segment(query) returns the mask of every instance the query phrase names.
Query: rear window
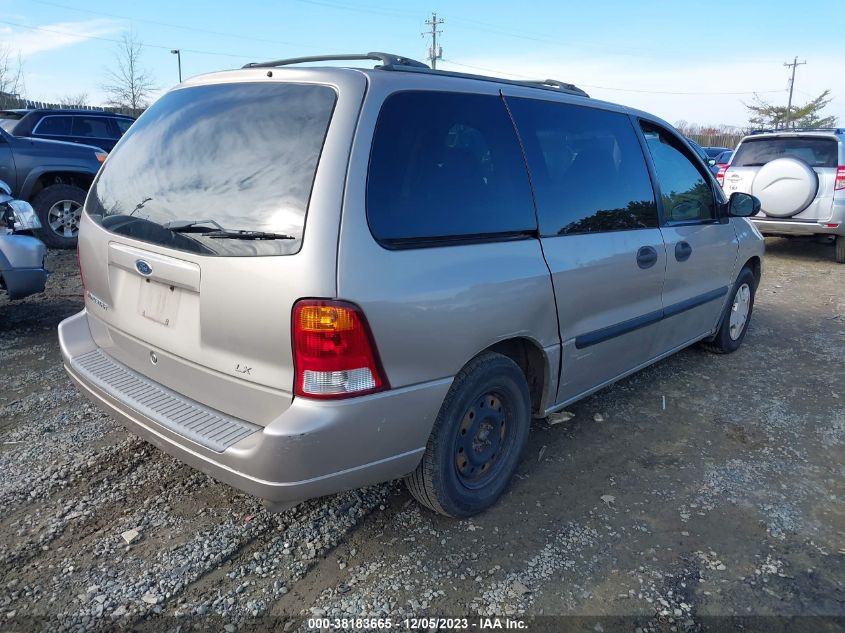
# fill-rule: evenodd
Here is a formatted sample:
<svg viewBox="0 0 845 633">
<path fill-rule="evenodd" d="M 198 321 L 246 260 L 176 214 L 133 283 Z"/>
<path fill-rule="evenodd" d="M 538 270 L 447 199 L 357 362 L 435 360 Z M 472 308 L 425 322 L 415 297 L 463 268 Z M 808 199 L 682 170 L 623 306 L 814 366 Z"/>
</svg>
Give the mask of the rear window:
<svg viewBox="0 0 845 633">
<path fill-rule="evenodd" d="M 367 216 L 372 233 L 384 246 L 393 248 L 442 243 L 457 240 L 518 237 L 537 228 L 527 173 L 515 131 L 500 96 L 457 93 L 410 91 L 393 94 L 384 103 L 377 122 L 371 153 L 367 189 Z"/>
<path fill-rule="evenodd" d="M 300 248 L 312 186 L 336 98 L 334 90 L 326 86 L 269 82 L 210 85 L 178 89 L 164 95 L 131 126 L 118 146 L 110 155 L 88 198 L 86 210 L 107 229 L 129 237 L 177 249 L 209 255 L 246 256 L 295 254 Z"/>
<path fill-rule="evenodd" d="M 743 141 L 737 150 L 732 162 L 731 166 L 760 166 L 779 158 L 792 158 L 799 159 L 814 167 L 836 167 L 838 163 L 838 145 L 836 139 L 804 137 L 770 137 L 766 138 L 753 138 Z"/>
</svg>

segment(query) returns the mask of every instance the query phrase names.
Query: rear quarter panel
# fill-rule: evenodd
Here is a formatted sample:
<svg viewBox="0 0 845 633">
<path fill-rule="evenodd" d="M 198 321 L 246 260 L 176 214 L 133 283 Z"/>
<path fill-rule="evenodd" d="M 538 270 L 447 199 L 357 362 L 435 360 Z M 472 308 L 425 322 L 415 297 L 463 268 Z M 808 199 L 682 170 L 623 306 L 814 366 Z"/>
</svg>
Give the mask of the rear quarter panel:
<svg viewBox="0 0 845 633">
<path fill-rule="evenodd" d="M 400 86 L 372 80 L 367 93 L 351 155 L 341 225 L 338 258 L 338 297 L 358 303 L 368 319 L 389 383 L 394 388 L 454 376 L 471 358 L 498 341 L 519 337 L 527 338 L 545 351 L 547 369 L 546 395 L 557 386 L 559 347 L 556 311 L 550 277 L 538 239 L 389 251 L 376 242 L 369 229 L 366 216 L 366 184 L 371 142 L 381 102 Z M 420 89 L 462 90 L 457 81 L 441 87 L 430 77 L 422 77 L 419 85 L 402 81 L 401 90 Z M 498 86 L 475 81 L 464 89 L 468 92 L 498 94 Z"/>
</svg>

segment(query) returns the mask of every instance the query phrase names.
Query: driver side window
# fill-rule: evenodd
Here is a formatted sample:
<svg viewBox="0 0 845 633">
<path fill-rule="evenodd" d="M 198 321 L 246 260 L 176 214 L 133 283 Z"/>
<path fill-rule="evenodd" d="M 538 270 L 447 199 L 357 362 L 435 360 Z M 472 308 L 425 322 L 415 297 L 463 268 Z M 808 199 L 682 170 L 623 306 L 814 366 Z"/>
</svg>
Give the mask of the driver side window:
<svg viewBox="0 0 845 633">
<path fill-rule="evenodd" d="M 653 161 L 657 180 L 660 187 L 665 219 L 669 222 L 684 222 L 707 221 L 716 219 L 716 207 L 713 192 L 708 181 L 692 161 L 688 158 L 675 138 L 659 128 L 643 121 L 642 128 Z"/>
</svg>

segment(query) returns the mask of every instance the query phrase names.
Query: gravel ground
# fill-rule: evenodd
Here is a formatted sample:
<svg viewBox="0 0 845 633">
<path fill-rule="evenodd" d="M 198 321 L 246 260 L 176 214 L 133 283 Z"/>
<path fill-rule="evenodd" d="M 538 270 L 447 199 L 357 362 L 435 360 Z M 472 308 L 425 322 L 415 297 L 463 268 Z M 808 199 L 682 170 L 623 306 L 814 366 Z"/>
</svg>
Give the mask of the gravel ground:
<svg viewBox="0 0 845 633">
<path fill-rule="evenodd" d="M 691 348 L 569 408 L 571 414 L 537 423 L 513 487 L 496 507 L 473 520 L 451 521 L 417 507 L 400 484 L 393 483 L 310 501 L 279 515 L 268 514 L 256 500 L 183 465 L 124 431 L 77 393 L 61 367 L 55 329 L 60 320 L 81 308 L 81 291 L 73 252 L 51 252 L 48 265 L 53 271 L 46 294 L 13 303 L 0 299 L 0 456 L 0 631 L 165 630 L 187 630 L 196 623 L 210 630 L 306 630 L 308 617 L 377 616 L 512 616 L 560 631 L 563 621 L 541 617 L 567 615 L 574 630 L 715 631 L 730 616 L 752 616 L 746 630 L 839 630 L 845 616 L 845 418 L 842 397 L 845 350 L 845 267 L 834 264 L 830 245 L 770 239 L 753 321 L 743 349 L 724 358 Z"/>
</svg>

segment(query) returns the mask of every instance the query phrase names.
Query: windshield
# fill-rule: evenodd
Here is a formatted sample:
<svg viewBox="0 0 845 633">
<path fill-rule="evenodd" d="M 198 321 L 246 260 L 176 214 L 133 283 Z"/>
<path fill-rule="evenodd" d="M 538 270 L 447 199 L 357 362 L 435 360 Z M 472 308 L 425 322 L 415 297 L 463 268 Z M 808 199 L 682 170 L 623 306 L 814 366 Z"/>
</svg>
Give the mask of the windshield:
<svg viewBox="0 0 845 633">
<path fill-rule="evenodd" d="M 336 98 L 334 90 L 325 86 L 269 82 L 208 85 L 174 90 L 161 98 L 130 128 L 106 162 L 87 200 L 86 211 L 110 231 L 163 246 L 210 255 L 242 256 L 292 254 L 300 248 L 313 181 Z M 222 229 L 230 239 L 219 239 Z"/>
<path fill-rule="evenodd" d="M 801 160 L 814 167 L 836 167 L 838 163 L 838 145 L 835 139 L 816 137 L 793 137 L 773 137 L 744 140 L 737 150 L 732 162 L 732 166 L 760 166 L 779 158 L 793 158 Z"/>
</svg>

